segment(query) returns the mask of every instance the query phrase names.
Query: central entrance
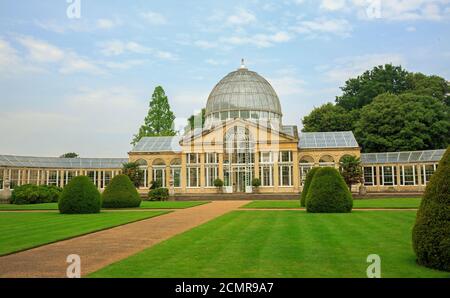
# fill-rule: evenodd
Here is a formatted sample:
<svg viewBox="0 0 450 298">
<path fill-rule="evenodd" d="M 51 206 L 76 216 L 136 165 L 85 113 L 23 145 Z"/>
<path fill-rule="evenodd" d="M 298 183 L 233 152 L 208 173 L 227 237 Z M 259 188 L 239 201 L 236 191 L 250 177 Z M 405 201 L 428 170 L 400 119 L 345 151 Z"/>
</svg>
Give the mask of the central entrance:
<svg viewBox="0 0 450 298">
<path fill-rule="evenodd" d="M 230 129 L 229 129 L 225 137 L 224 144 L 224 182 L 229 191 L 228 192 L 238 193 L 251 192 L 251 188 L 254 171 L 254 143 L 252 140 L 248 129 L 241 126 L 236 126 Z"/>
</svg>

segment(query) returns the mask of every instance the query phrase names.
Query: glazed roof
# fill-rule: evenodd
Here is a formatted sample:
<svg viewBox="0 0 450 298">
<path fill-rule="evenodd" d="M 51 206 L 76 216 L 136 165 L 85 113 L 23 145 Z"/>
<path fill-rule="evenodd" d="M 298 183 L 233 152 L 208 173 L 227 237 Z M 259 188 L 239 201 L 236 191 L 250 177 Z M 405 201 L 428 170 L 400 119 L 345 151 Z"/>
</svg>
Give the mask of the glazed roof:
<svg viewBox="0 0 450 298">
<path fill-rule="evenodd" d="M 206 116 L 216 112 L 237 110 L 260 111 L 272 112 L 281 116 L 282 114 L 279 98 L 273 88 L 267 80 L 255 72 L 251 71 L 244 67 L 241 68 L 228 74 L 215 86 L 209 96 L 206 107 Z"/>
</svg>

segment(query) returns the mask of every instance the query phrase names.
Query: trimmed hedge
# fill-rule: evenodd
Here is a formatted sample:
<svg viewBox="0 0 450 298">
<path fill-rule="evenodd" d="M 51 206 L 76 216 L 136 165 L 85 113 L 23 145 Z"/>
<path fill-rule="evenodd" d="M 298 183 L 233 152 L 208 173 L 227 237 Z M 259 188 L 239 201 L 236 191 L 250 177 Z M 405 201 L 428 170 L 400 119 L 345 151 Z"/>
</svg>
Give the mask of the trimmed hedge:
<svg viewBox="0 0 450 298">
<path fill-rule="evenodd" d="M 440 270 L 450 271 L 450 146 L 442 158 L 436 171 L 432 176 L 429 183 L 426 188 L 421 204 L 417 213 L 416 221 L 412 233 L 413 248 L 416 254 L 418 263 L 424 266 Z"/>
<path fill-rule="evenodd" d="M 150 201 L 167 201 L 169 198 L 169 191 L 167 188 L 163 188 L 161 187 L 159 188 L 151 189 L 148 196 Z"/>
<path fill-rule="evenodd" d="M 340 174 L 337 169 L 330 167 L 326 167 L 318 169 L 313 178 L 306 197 L 306 211 L 312 213 L 346 213 L 351 212 L 353 205 L 353 201 L 352 196 L 343 178 Z"/>
<path fill-rule="evenodd" d="M 59 199 L 59 203 L 58 205 L 60 213 L 65 214 L 84 214 L 99 213 L 101 208 L 101 196 L 97 188 L 87 176 L 77 176 L 72 179 L 65 187 Z"/>
<path fill-rule="evenodd" d="M 133 183 L 127 175 L 122 174 L 114 177 L 109 184 L 105 189 L 102 195 L 102 208 L 135 208 L 140 206 L 141 202 L 141 198 Z"/>
<path fill-rule="evenodd" d="M 19 205 L 28 204 L 36 204 L 57 202 L 62 191 L 62 188 L 55 186 L 39 185 L 26 184 L 28 185 L 24 185 L 15 187 L 12 193 L 11 202 L 13 204 Z"/>
<path fill-rule="evenodd" d="M 301 195 L 300 202 L 301 207 L 305 207 L 306 205 L 306 199 L 307 193 L 312 181 L 315 174 L 319 168 L 317 167 L 313 167 L 308 173 L 306 177 Z"/>
</svg>

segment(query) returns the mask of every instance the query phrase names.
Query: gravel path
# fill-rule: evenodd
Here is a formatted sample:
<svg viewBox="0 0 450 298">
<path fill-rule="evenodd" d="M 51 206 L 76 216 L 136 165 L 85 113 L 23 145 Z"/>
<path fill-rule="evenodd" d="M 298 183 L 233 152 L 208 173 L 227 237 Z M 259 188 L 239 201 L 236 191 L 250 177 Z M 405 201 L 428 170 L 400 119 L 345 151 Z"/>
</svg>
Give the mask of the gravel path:
<svg viewBox="0 0 450 298">
<path fill-rule="evenodd" d="M 167 214 L 110 229 L 47 245 L 6 256 L 0 258 L 0 277 L 65 277 L 68 264 L 66 260 L 67 256 L 73 254 L 79 255 L 81 259 L 81 272 L 82 276 L 86 275 L 110 264 L 128 257 L 142 250 L 229 212 L 235 210 L 249 202 L 243 201 L 217 201 L 186 209 L 180 209 Z"/>
</svg>

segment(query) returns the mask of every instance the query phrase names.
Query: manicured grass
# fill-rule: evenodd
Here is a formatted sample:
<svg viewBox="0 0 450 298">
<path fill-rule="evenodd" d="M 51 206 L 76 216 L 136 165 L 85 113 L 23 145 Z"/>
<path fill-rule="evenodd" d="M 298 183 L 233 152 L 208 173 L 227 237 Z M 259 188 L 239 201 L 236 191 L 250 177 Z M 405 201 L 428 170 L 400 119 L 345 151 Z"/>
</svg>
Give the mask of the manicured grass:
<svg viewBox="0 0 450 298">
<path fill-rule="evenodd" d="M 242 211 L 232 212 L 145 250 L 133 256 L 106 267 L 92 274 L 91 277 L 222 277 L 246 278 L 269 277 L 358 277 L 365 278 L 368 265 L 366 261 L 369 254 L 378 254 L 381 258 L 381 269 L 382 277 L 450 277 L 450 273 L 437 271 L 417 265 L 411 244 L 411 231 L 415 218 L 415 211 L 392 212 L 388 211 L 356 211 L 350 214 L 309 214 L 302 211 Z"/>
<path fill-rule="evenodd" d="M 421 202 L 421 198 L 383 198 L 381 199 L 368 199 L 354 200 L 354 208 L 366 208 L 373 209 L 380 208 L 399 209 L 418 208 Z M 241 208 L 249 208 L 272 209 L 287 209 L 300 208 L 300 200 L 294 200 L 284 201 L 280 200 L 278 201 L 253 201 L 246 205 Z"/>
<path fill-rule="evenodd" d="M 14 212 L 6 212 L 0 213 L 0 255 L 3 255 L 22 250 L 89 233 L 160 215 L 168 212 L 162 211 L 148 211 L 138 212 L 132 211 L 130 212 L 103 212 L 98 214 L 84 215 L 64 215 L 53 212 L 36 213 Z"/>
<path fill-rule="evenodd" d="M 204 204 L 209 203 L 209 201 L 166 201 L 162 202 L 154 201 L 143 201 L 141 204 L 140 209 L 184 209 Z M 0 210 L 57 210 L 58 208 L 57 203 L 46 203 L 42 204 L 22 205 L 4 204 L 0 204 Z"/>
</svg>

